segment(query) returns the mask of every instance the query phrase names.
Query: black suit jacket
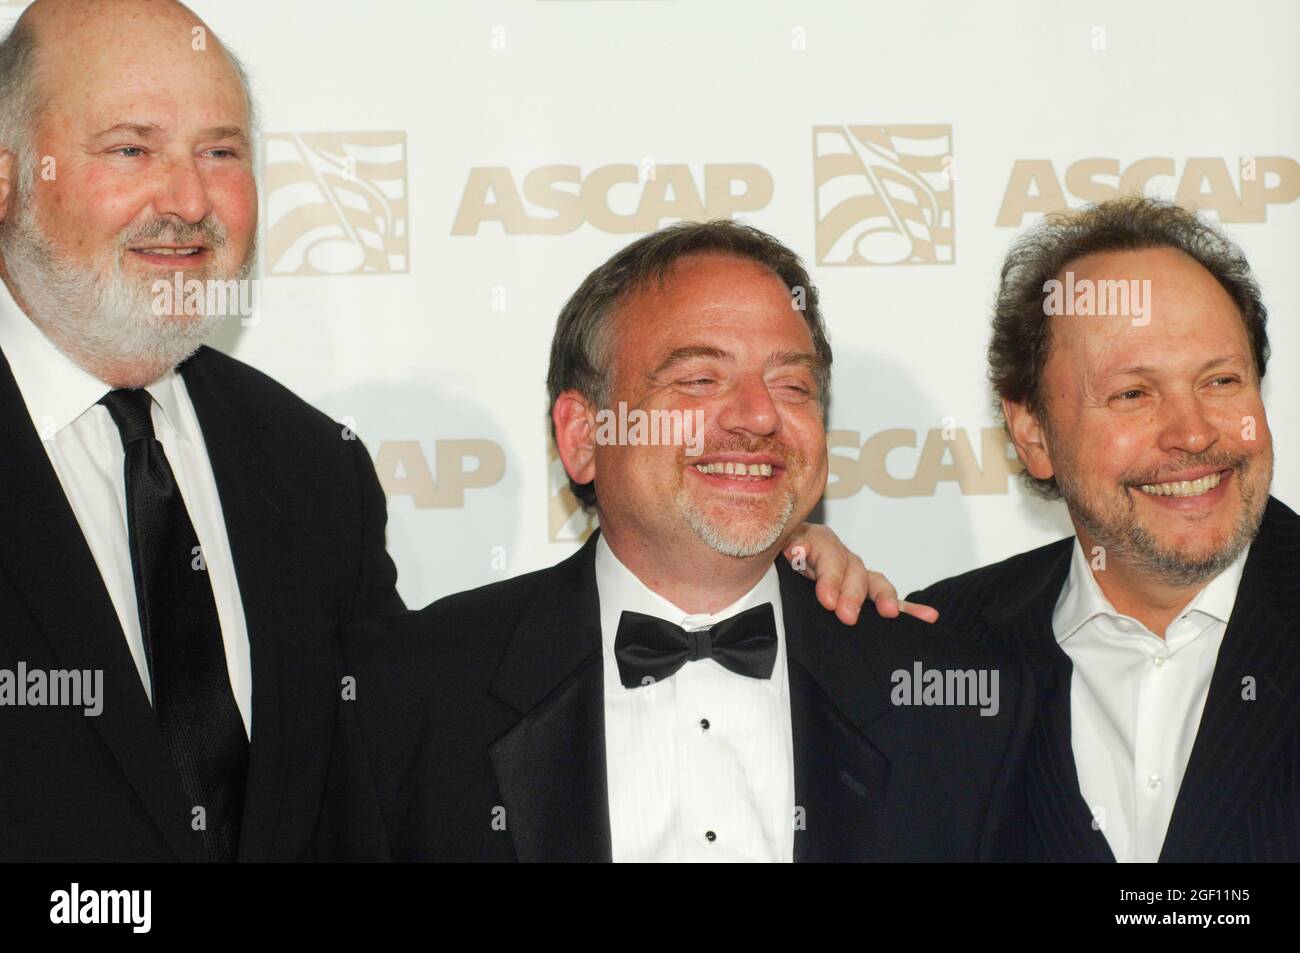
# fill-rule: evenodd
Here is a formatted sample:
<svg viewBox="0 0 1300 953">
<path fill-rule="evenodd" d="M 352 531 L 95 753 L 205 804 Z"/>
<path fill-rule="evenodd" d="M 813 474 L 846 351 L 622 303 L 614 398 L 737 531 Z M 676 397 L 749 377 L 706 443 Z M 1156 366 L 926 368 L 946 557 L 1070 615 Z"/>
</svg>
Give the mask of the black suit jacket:
<svg viewBox="0 0 1300 953">
<path fill-rule="evenodd" d="M 1208 697 L 1159 860 L 1163 861 L 1300 861 L 1300 516 L 1270 497 L 1258 536 L 1251 548 L 1212 677 Z M 1073 664 L 1057 644 L 1051 626 L 1052 612 L 1069 571 L 1073 537 L 935 584 L 909 598 L 936 606 L 943 620 L 989 645 L 1012 651 L 1033 664 L 1042 695 L 1028 772 L 1030 805 L 1038 836 L 1032 850 L 1040 858 L 1056 861 L 1114 861 L 1113 855 L 1081 795 L 1071 744 L 1070 682 Z M 1254 684 L 1254 699 L 1245 698 L 1245 686 Z"/>
<path fill-rule="evenodd" d="M 611 860 L 604 726 L 602 652 L 593 537 L 579 552 L 555 567 L 446 598 L 418 612 L 350 628 L 343 637 L 344 671 L 356 680 L 356 700 L 341 705 L 339 754 L 319 843 L 324 857 L 414 860 Z M 795 833 L 795 860 L 996 859 L 1020 857 L 1028 826 L 1023 795 L 1023 760 L 1032 724 L 1034 695 L 1027 667 L 1011 658 L 909 618 L 886 622 L 868 611 L 855 627 L 845 627 L 816 602 L 813 584 L 778 560 L 789 666 L 796 804 L 804 811 L 805 827 Z M 928 668 L 990 668 L 1000 672 L 1000 713 L 987 718 L 974 707 L 895 707 L 891 702 L 891 674 L 919 660 Z"/>
<path fill-rule="evenodd" d="M 264 375 L 218 352 L 203 348 L 180 369 L 207 446 L 227 529 L 251 647 L 252 723 L 248 785 L 239 850 L 240 860 L 287 860 L 303 856 L 322 805 L 338 691 L 330 649 L 339 623 L 400 610 L 395 568 L 384 550 L 385 502 L 369 458 L 359 441 L 342 439 L 343 429 Z M 0 707 L 0 860 L 204 860 L 181 787 L 103 581 L 4 359 L 0 354 L 0 657 L 0 668 L 103 670 L 103 714 L 87 718 L 80 708 Z"/>
</svg>

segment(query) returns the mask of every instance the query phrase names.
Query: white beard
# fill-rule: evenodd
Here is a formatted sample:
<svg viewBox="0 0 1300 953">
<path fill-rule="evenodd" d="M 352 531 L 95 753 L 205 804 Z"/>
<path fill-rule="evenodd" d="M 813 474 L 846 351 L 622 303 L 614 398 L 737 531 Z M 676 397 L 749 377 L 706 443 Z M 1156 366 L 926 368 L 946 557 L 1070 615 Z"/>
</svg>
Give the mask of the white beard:
<svg viewBox="0 0 1300 953">
<path fill-rule="evenodd" d="M 780 540 L 785 533 L 793 512 L 795 501 L 793 495 L 787 496 L 780 514 L 768 527 L 758 529 L 747 534 L 732 527 L 719 526 L 707 516 L 690 495 L 684 489 L 676 495 L 676 503 L 691 530 L 707 545 L 720 554 L 735 558 L 748 558 L 764 552 Z"/>
<path fill-rule="evenodd" d="M 223 313 L 193 315 L 156 313 L 153 284 L 124 274 L 121 256 L 125 248 L 142 244 L 128 239 L 113 246 L 85 267 L 62 255 L 39 227 L 32 204 L 26 201 L 0 235 L 0 250 L 10 281 L 34 323 L 74 362 L 114 386 L 147 386 L 194 353 L 227 315 Z M 251 245 L 245 260 L 232 277 L 190 272 L 185 277 L 245 279 L 251 271 L 255 251 Z M 214 222 L 208 230 L 214 252 L 225 245 L 225 228 Z M 207 271 L 218 271 L 216 263 Z"/>
</svg>

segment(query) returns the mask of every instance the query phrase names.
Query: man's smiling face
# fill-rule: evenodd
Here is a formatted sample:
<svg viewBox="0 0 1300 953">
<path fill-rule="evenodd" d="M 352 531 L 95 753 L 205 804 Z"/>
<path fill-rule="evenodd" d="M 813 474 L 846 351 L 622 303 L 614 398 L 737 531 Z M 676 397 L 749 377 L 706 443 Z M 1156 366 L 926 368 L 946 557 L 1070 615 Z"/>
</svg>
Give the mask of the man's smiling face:
<svg viewBox="0 0 1300 953">
<path fill-rule="evenodd" d="M 598 446 L 594 454 L 602 525 L 629 530 L 644 543 L 658 547 L 701 547 L 741 558 L 773 552 L 785 535 L 810 512 L 826 487 L 827 449 L 815 373 L 818 361 L 807 323 L 779 277 L 749 259 L 704 253 L 679 260 L 663 284 L 634 291 L 614 315 L 611 400 L 631 408 L 704 414 L 703 452 L 693 457 L 681 446 Z"/>
<path fill-rule="evenodd" d="M 1137 324 L 1124 316 L 1053 316 L 1051 349 L 1042 380 L 1047 452 L 1034 476 L 1055 475 L 1083 541 L 1105 547 L 1110 557 L 1184 585 L 1210 578 L 1226 567 L 1252 538 L 1266 505 L 1272 473 L 1272 446 L 1258 376 L 1244 324 L 1231 298 L 1213 276 L 1192 258 L 1170 247 L 1089 255 L 1068 265 L 1076 281 L 1151 280 L 1150 324 Z"/>
<path fill-rule="evenodd" d="M 33 134 L 38 172 L 25 208 L 6 209 L 5 268 L 29 314 L 68 352 L 91 361 L 97 356 L 75 354 L 84 338 L 115 373 L 138 376 L 127 363 L 157 363 L 167 352 L 150 354 L 150 333 L 160 341 L 186 338 L 185 326 L 205 321 L 190 315 L 152 315 L 153 283 L 160 279 L 229 279 L 246 275 L 252 260 L 257 211 L 248 105 L 236 71 L 217 42 L 184 8 L 158 3 L 86 4 L 62 1 L 31 11 L 39 47 L 36 76 L 44 106 Z M 145 376 L 167 369 L 151 367 Z"/>
</svg>

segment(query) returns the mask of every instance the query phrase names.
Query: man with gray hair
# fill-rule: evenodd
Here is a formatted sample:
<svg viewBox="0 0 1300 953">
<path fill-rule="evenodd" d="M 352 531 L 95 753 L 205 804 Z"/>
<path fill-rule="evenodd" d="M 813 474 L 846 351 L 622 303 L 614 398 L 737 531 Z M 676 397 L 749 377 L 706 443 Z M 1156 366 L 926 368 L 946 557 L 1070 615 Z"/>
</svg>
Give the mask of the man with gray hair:
<svg viewBox="0 0 1300 953">
<path fill-rule="evenodd" d="M 1300 516 L 1269 495 L 1274 453 L 1260 387 L 1269 355 L 1265 307 L 1245 256 L 1223 233 L 1185 209 L 1154 199 L 1130 196 L 1043 221 L 1014 244 L 1003 267 L 989 354 L 990 377 L 1032 491 L 1064 500 L 1077 536 L 935 584 L 916 596 L 939 607 L 945 621 L 1033 662 L 1045 691 L 1029 772 L 1036 855 L 1049 860 L 1190 861 L 1300 861 Z"/>
<path fill-rule="evenodd" d="M 201 20 L 173 0 L 37 0 L 0 45 L 0 520 L 0 850 L 0 860 L 291 860 L 302 856 L 319 812 L 338 690 L 329 649 L 336 625 L 401 610 L 394 565 L 385 551 L 385 501 L 369 456 L 354 435 L 258 372 L 201 344 L 225 314 L 159 298 L 158 288 L 246 282 L 254 262 L 257 219 L 253 108 L 244 71 Z M 808 539 L 807 562 L 822 574 L 827 603 L 847 614 L 869 591 L 896 613 L 893 596 L 822 528 Z M 102 673 L 102 714 L 45 704 L 4 674 L 67 671 Z"/>
</svg>

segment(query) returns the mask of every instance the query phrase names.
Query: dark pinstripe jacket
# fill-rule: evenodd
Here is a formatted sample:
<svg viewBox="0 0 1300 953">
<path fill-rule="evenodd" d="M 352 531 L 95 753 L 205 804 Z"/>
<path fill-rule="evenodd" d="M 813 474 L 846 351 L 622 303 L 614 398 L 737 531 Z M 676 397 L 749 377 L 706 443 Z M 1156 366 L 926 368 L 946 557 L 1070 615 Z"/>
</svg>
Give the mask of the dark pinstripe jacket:
<svg viewBox="0 0 1300 953">
<path fill-rule="evenodd" d="M 1300 861 L 1300 516 L 1271 497 L 1258 535 L 1251 548 L 1212 677 L 1208 698 L 1159 860 L 1163 861 Z M 1071 662 L 1057 644 L 1051 626 L 1052 611 L 1068 573 L 1073 543 L 1072 537 L 935 584 L 909 598 L 937 606 L 946 625 L 997 647 L 1014 651 L 1031 664 L 1043 693 L 1027 768 L 1030 809 L 1038 835 L 1036 849 L 1041 859 L 1056 861 L 1114 861 L 1104 835 L 1093 828 L 1090 811 L 1081 794 L 1071 746 L 1070 711 Z M 1243 687 L 1254 685 L 1254 698 Z"/>
</svg>

